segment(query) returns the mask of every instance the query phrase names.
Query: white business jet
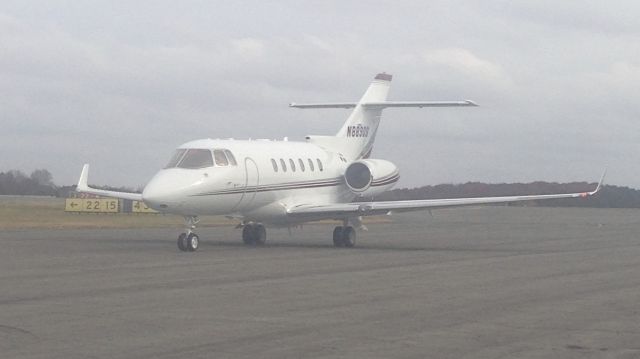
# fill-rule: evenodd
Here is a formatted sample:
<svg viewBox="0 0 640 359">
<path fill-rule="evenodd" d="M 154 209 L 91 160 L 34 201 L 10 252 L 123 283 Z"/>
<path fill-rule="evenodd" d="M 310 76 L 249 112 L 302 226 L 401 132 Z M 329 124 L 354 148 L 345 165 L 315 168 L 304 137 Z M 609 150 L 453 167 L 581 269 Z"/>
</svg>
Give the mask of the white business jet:
<svg viewBox="0 0 640 359">
<path fill-rule="evenodd" d="M 461 107 L 478 106 L 471 101 L 425 102 L 390 102 L 386 100 L 392 75 L 379 73 L 359 101 L 346 103 L 290 104 L 295 108 L 353 108 L 351 114 L 335 136 L 307 136 L 305 142 L 260 140 L 197 140 L 180 145 L 166 166 L 155 175 L 140 194 L 109 191 L 88 187 L 89 165 L 84 165 L 76 191 L 105 196 L 142 201 L 149 207 L 163 212 L 182 215 L 185 219 L 185 231 L 178 236 L 178 248 L 183 251 L 195 251 L 199 245 L 199 238 L 194 231 L 200 215 L 223 215 L 239 220 L 242 231 L 242 239 L 246 245 L 263 245 L 266 240 L 265 226 L 286 227 L 316 220 L 333 219 L 343 222 L 333 230 L 333 242 L 336 247 L 354 247 L 356 238 L 355 227 L 362 228 L 361 216 L 380 215 L 398 212 L 497 203 L 561 198 L 588 197 L 601 189 L 602 179 L 593 192 L 519 196 L 425 200 L 352 202 L 356 199 L 370 198 L 391 188 L 399 179 L 399 169 L 390 161 L 369 158 L 377 131 L 383 109 L 393 107 Z"/>
</svg>

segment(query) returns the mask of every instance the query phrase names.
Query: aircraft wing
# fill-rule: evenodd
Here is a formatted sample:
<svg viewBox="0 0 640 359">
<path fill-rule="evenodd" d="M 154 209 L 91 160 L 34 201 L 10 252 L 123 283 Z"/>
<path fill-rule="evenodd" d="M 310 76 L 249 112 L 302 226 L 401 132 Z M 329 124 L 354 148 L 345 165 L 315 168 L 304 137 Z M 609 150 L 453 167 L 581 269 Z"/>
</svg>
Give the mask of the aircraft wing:
<svg viewBox="0 0 640 359">
<path fill-rule="evenodd" d="M 133 200 L 142 201 L 142 194 L 138 193 L 121 192 L 104 190 L 93 188 L 88 186 L 88 180 L 89 164 L 85 164 L 82 170 L 81 174 L 76 190 L 78 192 L 86 193 L 109 197 L 127 199 Z"/>
<path fill-rule="evenodd" d="M 389 201 L 344 203 L 317 205 L 300 205 L 289 208 L 287 212 L 291 217 L 308 217 L 316 219 L 329 218 L 340 218 L 358 216 L 383 215 L 392 212 L 400 212 L 468 206 L 538 200 L 589 197 L 600 191 L 604 178 L 604 173 L 595 190 L 587 192 L 559 194 L 489 197 L 444 199 Z"/>
</svg>

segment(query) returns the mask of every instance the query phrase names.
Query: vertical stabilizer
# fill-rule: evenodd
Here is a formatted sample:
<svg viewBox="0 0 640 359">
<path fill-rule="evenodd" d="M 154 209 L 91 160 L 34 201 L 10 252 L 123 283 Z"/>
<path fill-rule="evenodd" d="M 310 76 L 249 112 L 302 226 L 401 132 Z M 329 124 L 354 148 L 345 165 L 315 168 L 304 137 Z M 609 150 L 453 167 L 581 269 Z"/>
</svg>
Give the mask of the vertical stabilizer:
<svg viewBox="0 0 640 359">
<path fill-rule="evenodd" d="M 383 107 L 368 107 L 362 105 L 365 103 L 385 102 L 389 91 L 392 75 L 384 73 L 377 74 L 373 81 L 360 100 L 342 127 L 335 136 L 339 138 L 345 138 L 344 155 L 351 160 L 366 158 L 371 152 L 378 128 Z"/>
<path fill-rule="evenodd" d="M 386 101 L 392 77 L 390 74 L 380 73 L 375 78 L 362 97 L 357 103 L 349 102 L 317 103 L 291 103 L 289 107 L 306 109 L 337 108 L 354 109 L 349 117 L 335 136 L 307 136 L 307 141 L 339 152 L 352 161 L 369 157 L 373 147 L 383 109 L 388 108 L 406 108 L 410 107 L 417 108 L 444 107 L 476 107 L 476 103 L 470 100 L 454 101 Z"/>
</svg>

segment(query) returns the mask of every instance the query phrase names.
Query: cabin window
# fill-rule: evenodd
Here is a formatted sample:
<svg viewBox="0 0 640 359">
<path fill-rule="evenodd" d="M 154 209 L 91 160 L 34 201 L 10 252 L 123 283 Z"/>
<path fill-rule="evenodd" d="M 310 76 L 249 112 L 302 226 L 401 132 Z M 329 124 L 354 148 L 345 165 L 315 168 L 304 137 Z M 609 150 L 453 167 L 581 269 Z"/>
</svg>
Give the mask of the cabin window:
<svg viewBox="0 0 640 359">
<path fill-rule="evenodd" d="M 305 168 L 303 160 L 299 158 L 298 161 L 300 169 L 300 170 L 304 172 L 305 170 Z"/>
<path fill-rule="evenodd" d="M 289 163 L 290 163 L 291 170 L 295 172 L 296 170 L 295 164 L 293 160 L 291 159 L 289 159 Z"/>
<path fill-rule="evenodd" d="M 186 149 L 177 149 L 174 153 L 167 165 L 166 164 L 165 168 L 171 168 L 176 167 L 179 162 L 187 151 Z"/>
<path fill-rule="evenodd" d="M 308 159 L 308 162 L 310 170 L 313 171 L 315 170 L 314 167 L 313 161 L 310 159 Z"/>
<path fill-rule="evenodd" d="M 216 165 L 219 166 L 226 166 L 230 163 L 225 155 L 223 150 L 214 150 L 214 152 L 213 152 Z"/>
<path fill-rule="evenodd" d="M 317 162 L 319 171 L 323 171 L 323 165 L 320 159 L 317 159 Z"/>
<path fill-rule="evenodd" d="M 271 159 L 271 163 L 273 167 L 274 172 L 278 172 L 278 168 L 277 163 L 275 160 L 276 159 Z"/>
<path fill-rule="evenodd" d="M 179 162 L 177 166 L 178 168 L 195 169 L 209 167 L 213 166 L 213 160 L 212 155 L 210 150 L 206 149 L 188 149 L 187 151 Z M 226 162 L 226 156 L 225 159 Z"/>
<path fill-rule="evenodd" d="M 280 159 L 280 162 L 283 172 L 286 172 L 287 170 L 286 164 L 284 160 L 282 159 Z"/>
<path fill-rule="evenodd" d="M 234 166 L 237 166 L 237 164 L 236 160 L 234 156 L 231 152 L 231 151 L 225 149 L 224 152 L 230 164 Z"/>
</svg>

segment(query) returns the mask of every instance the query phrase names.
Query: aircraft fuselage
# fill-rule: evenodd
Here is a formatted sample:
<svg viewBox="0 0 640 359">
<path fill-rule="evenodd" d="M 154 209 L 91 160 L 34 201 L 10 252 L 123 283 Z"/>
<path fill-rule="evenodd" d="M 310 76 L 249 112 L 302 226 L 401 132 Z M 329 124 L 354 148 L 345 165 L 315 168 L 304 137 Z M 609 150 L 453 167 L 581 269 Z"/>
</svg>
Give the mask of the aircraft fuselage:
<svg viewBox="0 0 640 359">
<path fill-rule="evenodd" d="M 146 186 L 142 195 L 144 202 L 150 207 L 163 212 L 185 215 L 236 215 L 247 220 L 281 224 L 286 224 L 286 210 L 288 206 L 311 201 L 318 203 L 350 202 L 356 195 L 346 185 L 343 179 L 344 172 L 349 163 L 341 154 L 327 150 L 315 144 L 302 142 L 261 140 L 213 140 L 208 139 L 188 142 L 177 149 L 190 149 L 225 150 L 233 156 L 233 160 L 222 165 L 215 161 L 213 165 L 199 168 L 184 168 L 176 167 L 161 169 Z"/>
</svg>

